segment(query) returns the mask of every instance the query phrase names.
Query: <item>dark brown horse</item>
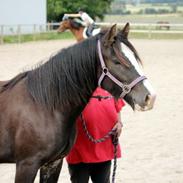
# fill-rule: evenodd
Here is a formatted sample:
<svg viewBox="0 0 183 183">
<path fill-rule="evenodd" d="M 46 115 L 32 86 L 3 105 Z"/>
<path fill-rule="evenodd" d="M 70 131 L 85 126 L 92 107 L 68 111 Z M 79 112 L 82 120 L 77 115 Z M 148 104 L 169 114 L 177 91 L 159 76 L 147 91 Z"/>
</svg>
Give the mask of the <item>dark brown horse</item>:
<svg viewBox="0 0 183 183">
<path fill-rule="evenodd" d="M 133 109 L 137 109 L 143 111 L 152 109 L 155 99 L 155 95 L 150 87 L 147 79 L 143 74 L 139 67 L 139 63 L 140 59 L 136 51 L 127 38 L 129 29 L 128 23 L 123 30 L 117 33 L 116 26 L 112 26 L 109 30 L 102 32 L 96 36 L 85 40 L 66 49 L 60 51 L 49 59 L 47 62 L 32 70 L 27 71 L 18 75 L 14 78 L 2 85 L 0 89 L 0 163 L 16 163 L 16 170 L 15 183 L 32 183 L 39 168 L 41 168 L 41 182 L 57 182 L 58 177 L 61 166 L 61 159 L 68 153 L 74 142 L 75 136 L 75 121 L 85 106 L 98 85 L 107 90 L 116 98 L 123 97 Z"/>
<path fill-rule="evenodd" d="M 56 30 L 60 33 L 61 33 L 67 30 L 70 30 L 73 34 L 78 42 L 79 42 L 85 39 L 86 37 L 87 39 L 86 31 L 86 27 L 81 24 L 81 23 L 76 20 L 78 19 L 66 18 L 68 19 L 64 19 L 60 24 L 58 29 Z M 94 29 L 92 33 L 94 35 L 95 35 L 100 32 L 101 29 L 99 28 L 95 29 Z"/>
</svg>

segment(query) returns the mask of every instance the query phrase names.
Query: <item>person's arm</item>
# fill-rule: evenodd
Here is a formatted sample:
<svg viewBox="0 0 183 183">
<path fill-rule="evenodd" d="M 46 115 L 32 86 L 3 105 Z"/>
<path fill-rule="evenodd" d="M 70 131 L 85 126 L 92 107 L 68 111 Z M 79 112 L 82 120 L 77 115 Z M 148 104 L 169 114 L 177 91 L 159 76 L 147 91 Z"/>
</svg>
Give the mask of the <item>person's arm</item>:
<svg viewBox="0 0 183 183">
<path fill-rule="evenodd" d="M 114 127 L 112 128 L 116 130 L 117 137 L 119 137 L 121 135 L 122 131 L 123 124 L 121 120 L 121 116 L 119 111 L 117 121 Z"/>
<path fill-rule="evenodd" d="M 79 14 L 64 14 L 65 16 L 72 17 L 80 17 L 82 16 L 78 13 Z"/>
</svg>

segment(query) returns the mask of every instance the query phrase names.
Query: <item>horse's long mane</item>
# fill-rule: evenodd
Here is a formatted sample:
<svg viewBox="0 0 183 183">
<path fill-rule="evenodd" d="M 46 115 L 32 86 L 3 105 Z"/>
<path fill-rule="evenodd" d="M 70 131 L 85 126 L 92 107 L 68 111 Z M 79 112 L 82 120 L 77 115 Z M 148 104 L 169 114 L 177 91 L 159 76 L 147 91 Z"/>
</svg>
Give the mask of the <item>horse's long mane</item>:
<svg viewBox="0 0 183 183">
<path fill-rule="evenodd" d="M 27 77 L 27 85 L 28 89 L 34 100 L 46 106 L 51 109 L 58 107 L 68 105 L 74 105 L 82 102 L 86 103 L 85 99 L 89 97 L 92 93 L 97 84 L 96 73 L 96 69 L 97 65 L 93 62 L 98 59 L 96 44 L 98 38 L 94 37 L 93 38 L 85 40 L 82 42 L 60 51 L 49 59 L 46 63 L 33 70 L 28 72 Z"/>
</svg>

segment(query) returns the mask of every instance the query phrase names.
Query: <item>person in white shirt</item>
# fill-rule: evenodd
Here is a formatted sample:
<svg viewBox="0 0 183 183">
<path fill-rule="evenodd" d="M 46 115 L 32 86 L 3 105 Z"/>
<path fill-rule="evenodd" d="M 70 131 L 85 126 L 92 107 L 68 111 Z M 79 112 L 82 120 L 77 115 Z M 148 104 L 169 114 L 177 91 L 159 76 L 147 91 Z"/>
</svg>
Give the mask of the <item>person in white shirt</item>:
<svg viewBox="0 0 183 183">
<path fill-rule="evenodd" d="M 86 26 L 87 28 L 87 29 L 86 33 L 88 37 L 91 37 L 92 36 L 92 32 L 95 27 L 95 23 L 93 19 L 85 12 L 81 10 L 76 14 L 64 14 L 63 20 L 70 17 L 73 18 L 81 18 L 83 22 L 82 24 Z"/>
</svg>

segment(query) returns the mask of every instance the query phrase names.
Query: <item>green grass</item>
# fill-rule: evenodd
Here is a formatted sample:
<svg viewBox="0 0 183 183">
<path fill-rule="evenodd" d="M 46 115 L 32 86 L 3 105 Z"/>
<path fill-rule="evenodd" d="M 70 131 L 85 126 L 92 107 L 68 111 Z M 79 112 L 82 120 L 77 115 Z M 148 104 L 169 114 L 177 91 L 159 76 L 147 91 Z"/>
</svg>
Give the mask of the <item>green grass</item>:
<svg viewBox="0 0 183 183">
<path fill-rule="evenodd" d="M 34 41 L 45 40 L 49 40 L 66 39 L 74 39 L 73 34 L 72 36 L 71 32 L 58 33 L 54 32 L 49 32 L 51 33 L 45 33 L 33 34 L 35 35 L 31 34 L 21 35 L 20 37 L 18 36 L 4 36 L 3 38 L 3 42 L 6 43 L 12 43 L 25 42 Z"/>
<path fill-rule="evenodd" d="M 54 40 L 71 39 L 75 39 L 71 33 L 70 32 L 66 32 L 61 34 L 58 34 L 53 32 L 51 33 L 45 33 L 37 34 L 33 36 L 34 35 L 22 35 L 20 41 L 21 43 L 26 42 L 32 41 L 47 40 Z M 144 33 L 130 32 L 129 38 L 142 39 L 183 39 L 183 34 L 179 34 L 163 33 L 152 33 L 154 32 L 148 33 Z M 18 37 L 16 36 L 5 36 L 3 39 L 4 43 L 18 43 L 19 41 Z"/>
</svg>

